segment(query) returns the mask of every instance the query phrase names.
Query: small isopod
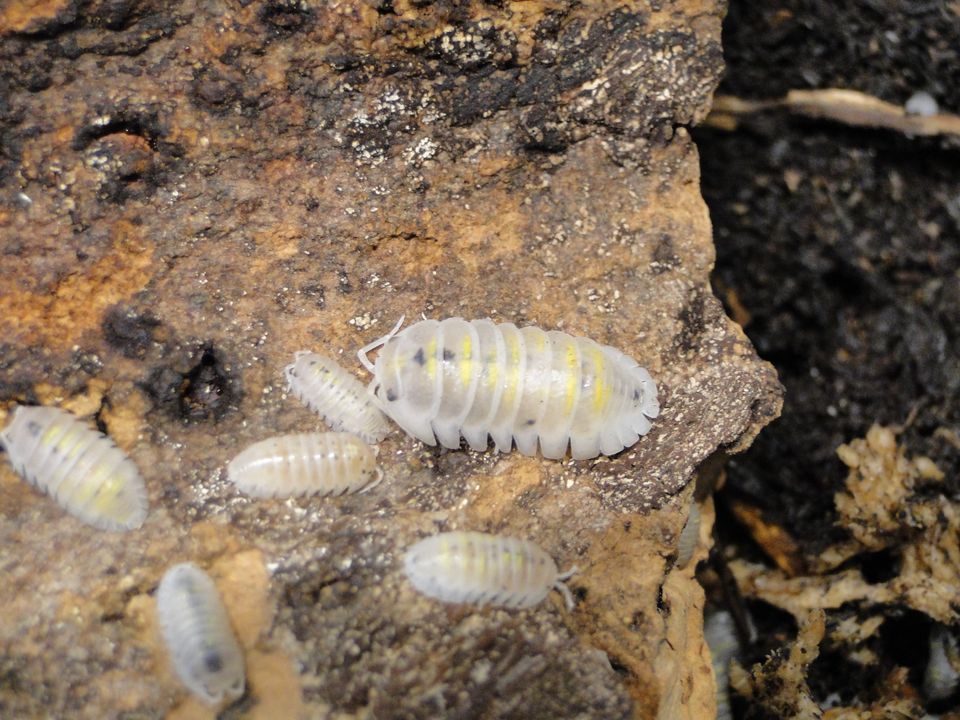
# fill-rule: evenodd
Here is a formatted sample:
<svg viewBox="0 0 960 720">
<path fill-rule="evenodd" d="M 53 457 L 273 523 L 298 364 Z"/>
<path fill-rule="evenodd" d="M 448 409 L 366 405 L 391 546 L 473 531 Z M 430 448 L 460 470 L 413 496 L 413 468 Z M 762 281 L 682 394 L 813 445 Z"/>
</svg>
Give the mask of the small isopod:
<svg viewBox="0 0 960 720">
<path fill-rule="evenodd" d="M 18 406 L 14 411 L 12 420 L 0 434 L 0 442 L 6 450 L 13 466 L 22 477 L 39 489 L 53 497 L 68 513 L 97 528 L 115 531 L 135 529 L 141 526 L 146 516 L 148 503 L 144 482 L 135 464 L 111 439 L 68 412 L 54 407 L 32 406 Z"/>
<path fill-rule="evenodd" d="M 679 536 L 677 544 L 677 566 L 681 568 L 686 567 L 692 558 L 699 541 L 701 518 L 699 505 L 694 499 L 691 503 L 688 518 Z"/>
<path fill-rule="evenodd" d="M 544 458 L 561 459 L 570 446 L 572 458 L 583 459 L 614 454 L 632 445 L 652 428 L 650 420 L 659 414 L 656 384 L 646 370 L 620 351 L 585 338 L 532 327 L 518 328 L 511 323 L 496 324 L 490 319 L 467 321 L 457 317 L 443 320 L 422 320 L 400 331 L 398 324 L 392 332 L 359 350 L 360 361 L 375 376 L 370 386 L 385 413 L 409 434 L 430 445 L 459 448 L 461 434 L 473 450 L 486 450 L 489 435 L 500 452 L 509 452 L 514 443 L 521 454 L 535 455 L 538 443 Z M 382 345 L 374 365 L 366 354 Z"/>
<path fill-rule="evenodd" d="M 284 372 L 290 390 L 309 408 L 322 416 L 332 430 L 352 432 L 368 442 L 379 442 L 389 433 L 390 429 L 386 418 L 360 381 L 329 357 L 315 352 L 301 351 L 294 354 L 294 362 L 284 368 Z"/>
<path fill-rule="evenodd" d="M 709 648 L 715 677 L 717 694 L 717 720 L 731 720 L 732 714 L 730 705 L 729 674 L 730 663 L 738 656 L 741 650 L 734 620 L 731 614 L 723 609 L 706 616 L 704 624 L 704 638 Z"/>
<path fill-rule="evenodd" d="M 177 674 L 187 688 L 206 702 L 216 704 L 227 698 L 232 700 L 242 696 L 245 685 L 245 672 L 242 652 L 231 628 L 226 611 L 213 581 L 206 573 L 193 563 L 180 563 L 168 569 L 161 580 L 156 597 L 159 626 Z"/>
<path fill-rule="evenodd" d="M 376 463 L 376 451 L 352 433 L 325 433 L 291 434 L 273 437 L 254 443 L 236 456 L 229 464 L 227 470 L 228 477 L 242 491 L 250 495 L 263 498 L 311 495 L 337 495 L 369 489 L 380 481 L 382 473 Z"/>
<path fill-rule="evenodd" d="M 563 582 L 577 572 L 576 568 L 560 574 L 553 559 L 534 543 L 526 540 L 474 532 L 448 532 L 425 538 L 409 548 L 404 557 L 405 573 L 416 589 L 426 595 L 451 603 L 491 604 L 514 608 L 532 607 L 542 601 L 553 587 L 562 593 L 568 609 L 573 609 L 573 596 Z"/>
<path fill-rule="evenodd" d="M 923 689 L 924 695 L 928 702 L 937 702 L 942 701 L 952 696 L 960 685 L 960 652 L 957 641 L 949 627 L 937 623 L 931 630 L 929 644 L 929 656 L 923 679 Z"/>
</svg>

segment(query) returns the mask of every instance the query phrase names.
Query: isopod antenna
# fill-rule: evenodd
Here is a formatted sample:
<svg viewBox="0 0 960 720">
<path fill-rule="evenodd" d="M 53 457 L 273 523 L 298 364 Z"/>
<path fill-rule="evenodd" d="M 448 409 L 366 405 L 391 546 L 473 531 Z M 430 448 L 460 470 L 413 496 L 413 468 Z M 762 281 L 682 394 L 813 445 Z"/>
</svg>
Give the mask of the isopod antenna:
<svg viewBox="0 0 960 720">
<path fill-rule="evenodd" d="M 362 347 L 357 354 L 359 361 L 369 372 L 374 373 L 374 365 L 367 357 L 368 353 L 377 348 L 387 343 L 394 336 L 398 333 L 406 317 L 402 314 L 399 320 L 391 331 L 385 335 Z"/>
</svg>

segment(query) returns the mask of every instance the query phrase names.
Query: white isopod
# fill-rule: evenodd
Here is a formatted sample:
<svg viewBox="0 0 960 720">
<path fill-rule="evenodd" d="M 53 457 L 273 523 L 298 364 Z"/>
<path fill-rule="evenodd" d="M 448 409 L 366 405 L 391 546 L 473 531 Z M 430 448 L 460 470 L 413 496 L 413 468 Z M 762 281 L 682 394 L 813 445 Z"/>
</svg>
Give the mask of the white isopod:
<svg viewBox="0 0 960 720">
<path fill-rule="evenodd" d="M 931 630 L 929 644 L 929 657 L 923 680 L 923 689 L 925 698 L 930 702 L 937 702 L 945 700 L 954 694 L 960 684 L 960 651 L 957 640 L 948 626 L 937 623 Z"/>
<path fill-rule="evenodd" d="M 489 604 L 515 608 L 529 608 L 542 601 L 553 587 L 563 594 L 568 609 L 573 609 L 573 597 L 563 582 L 576 572 L 576 568 L 560 574 L 553 559 L 534 543 L 526 540 L 474 532 L 448 532 L 425 538 L 409 548 L 404 557 L 404 571 L 416 589 L 426 595 L 451 603 Z"/>
<path fill-rule="evenodd" d="M 180 563 L 168 569 L 161 580 L 156 596 L 158 620 L 162 636 L 171 656 L 174 669 L 185 686 L 192 692 L 208 703 L 215 704 L 226 698 L 233 700 L 242 696 L 245 685 L 245 675 L 243 654 L 231 628 L 227 614 L 215 585 L 211 578 L 194 563 Z"/>
<path fill-rule="evenodd" d="M 734 620 L 731 614 L 723 609 L 708 615 L 704 622 L 704 638 L 710 651 L 717 689 L 717 720 L 731 720 L 732 714 L 730 703 L 730 664 L 739 654 L 741 650 Z"/>
<path fill-rule="evenodd" d="M 679 536 L 677 544 L 677 566 L 681 568 L 686 567 L 692 558 L 699 542 L 701 519 L 701 514 L 699 505 L 694 498 L 691 504 L 688 519 Z"/>
<path fill-rule="evenodd" d="M 111 439 L 68 412 L 54 407 L 32 406 L 17 406 L 11 421 L 0 434 L 0 440 L 17 472 L 37 488 L 53 497 L 61 507 L 84 522 L 101 529 L 118 531 L 140 528 L 146 516 L 148 504 L 144 482 L 135 464 Z"/>
<path fill-rule="evenodd" d="M 329 357 L 315 352 L 301 351 L 294 354 L 294 362 L 283 369 L 290 390 L 309 408 L 322 416 L 327 424 L 334 430 L 352 432 L 368 442 L 377 442 L 386 437 L 390 429 L 386 418 L 360 381 Z"/>
<path fill-rule="evenodd" d="M 473 450 L 486 450 L 489 434 L 500 452 L 509 452 L 514 442 L 523 455 L 535 455 L 538 442 L 544 458 L 561 459 L 569 446 L 575 460 L 615 454 L 648 432 L 659 411 L 656 385 L 647 371 L 617 349 L 580 337 L 533 327 L 518 328 L 511 323 L 497 324 L 488 319 L 468 321 L 453 317 L 442 321 L 424 320 L 399 331 L 399 323 L 392 332 L 359 350 L 360 361 L 375 376 L 370 386 L 385 413 L 411 435 L 428 444 L 457 449 L 462 435 Z M 367 352 L 383 345 L 374 365 L 367 358 Z"/>
<path fill-rule="evenodd" d="M 273 437 L 255 443 L 238 454 L 229 464 L 227 470 L 228 478 L 247 494 L 262 498 L 310 495 L 336 495 L 368 489 L 379 483 L 383 473 L 376 464 L 376 451 L 352 433 L 326 433 L 292 434 Z"/>
</svg>

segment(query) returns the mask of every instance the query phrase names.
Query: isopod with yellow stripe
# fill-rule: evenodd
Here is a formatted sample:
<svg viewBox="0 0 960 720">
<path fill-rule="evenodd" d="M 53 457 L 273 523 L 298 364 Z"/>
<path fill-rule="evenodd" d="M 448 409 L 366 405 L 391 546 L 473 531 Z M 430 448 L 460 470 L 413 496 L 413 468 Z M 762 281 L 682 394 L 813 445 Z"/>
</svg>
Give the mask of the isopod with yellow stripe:
<svg viewBox="0 0 960 720">
<path fill-rule="evenodd" d="M 144 482 L 135 464 L 111 439 L 67 411 L 47 406 L 18 406 L 14 411 L 12 419 L 0 434 L 0 443 L 5 449 L 14 468 L 27 481 L 50 496 L 69 513 L 88 524 L 101 529 L 116 531 L 136 529 L 142 525 L 147 513 L 147 496 Z"/>
<path fill-rule="evenodd" d="M 421 593 L 448 603 L 466 603 L 478 605 L 492 605 L 518 609 L 533 607 L 542 601 L 553 588 L 563 595 L 568 611 L 574 608 L 573 595 L 563 582 L 577 572 L 577 567 L 560 574 L 554 559 L 533 542 L 523 539 L 476 532 L 459 531 L 442 533 L 422 539 L 407 550 L 404 557 L 404 571 L 413 586 Z"/>
<path fill-rule="evenodd" d="M 511 323 L 496 324 L 489 319 L 467 321 L 461 318 L 421 321 L 400 330 L 401 322 L 388 334 L 363 347 L 358 354 L 361 362 L 375 376 L 369 387 L 385 413 L 412 436 L 427 444 L 458 449 L 462 435 L 472 450 L 485 450 L 490 436 L 500 452 L 509 452 L 514 444 L 521 454 L 533 456 L 539 448 L 544 458 L 563 459 L 569 447 L 573 459 L 588 459 L 601 455 L 613 455 L 630 446 L 651 429 L 651 421 L 660 414 L 656 385 L 648 371 L 621 351 L 586 338 L 530 326 L 519 328 Z M 368 353 L 380 347 L 375 363 L 368 360 Z"/>
</svg>

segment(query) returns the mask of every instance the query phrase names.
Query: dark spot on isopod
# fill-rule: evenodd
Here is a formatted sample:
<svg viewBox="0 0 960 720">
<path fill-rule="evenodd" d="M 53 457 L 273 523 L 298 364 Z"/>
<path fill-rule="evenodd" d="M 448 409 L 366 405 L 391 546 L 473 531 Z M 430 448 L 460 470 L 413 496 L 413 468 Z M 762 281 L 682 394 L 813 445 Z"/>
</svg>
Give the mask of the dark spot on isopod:
<svg viewBox="0 0 960 720">
<path fill-rule="evenodd" d="M 223 662 L 221 656 L 215 652 L 210 652 L 204 656 L 204 664 L 207 670 L 212 673 L 219 672 L 223 667 Z"/>
<path fill-rule="evenodd" d="M 535 424 L 536 420 L 534 419 L 529 419 L 525 421 L 525 425 L 527 426 L 531 426 Z"/>
<path fill-rule="evenodd" d="M 396 401 L 398 397 L 396 393 L 393 389 L 388 389 L 386 392 L 386 397 L 387 401 L 392 402 Z"/>
<path fill-rule="evenodd" d="M 421 366 L 425 365 L 425 361 L 426 362 L 424 353 L 423 348 L 420 348 L 414 356 L 414 360 Z"/>
<path fill-rule="evenodd" d="M 40 424 L 35 421 L 29 421 L 27 424 L 27 429 L 31 436 L 36 437 L 39 433 L 41 429 Z"/>
<path fill-rule="evenodd" d="M 639 389 L 635 389 L 633 393 L 633 398 L 634 402 L 639 401 L 640 395 Z"/>
<path fill-rule="evenodd" d="M 452 361 L 456 357 L 455 353 L 447 349 L 444 349 L 442 355 L 444 361 Z"/>
</svg>

